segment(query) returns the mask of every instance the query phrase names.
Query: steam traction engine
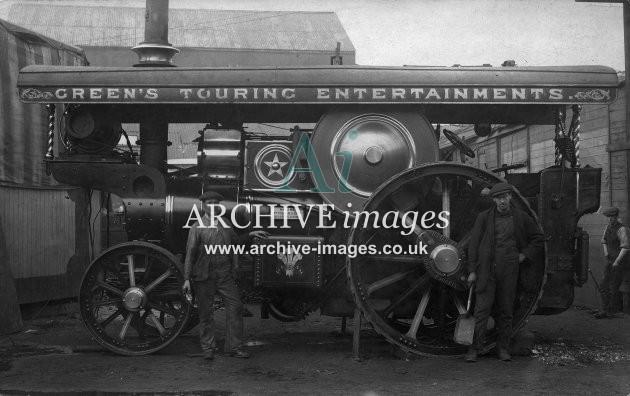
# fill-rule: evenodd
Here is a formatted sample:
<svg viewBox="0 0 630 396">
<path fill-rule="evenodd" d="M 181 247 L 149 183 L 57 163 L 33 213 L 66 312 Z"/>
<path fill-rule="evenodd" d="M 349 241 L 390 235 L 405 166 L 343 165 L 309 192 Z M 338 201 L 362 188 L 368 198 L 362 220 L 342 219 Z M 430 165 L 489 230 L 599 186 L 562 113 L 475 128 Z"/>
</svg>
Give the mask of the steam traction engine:
<svg viewBox="0 0 630 396">
<path fill-rule="evenodd" d="M 325 315 L 347 317 L 358 307 L 377 332 L 401 349 L 418 354 L 459 354 L 463 347 L 452 342 L 456 317 L 464 311 L 467 237 L 477 214 L 493 204 L 485 191 L 501 179 L 498 175 L 457 163 L 439 162 L 438 133 L 431 123 L 477 124 L 481 132 L 490 123 L 556 124 L 557 165 L 535 174 L 507 175 L 519 189 L 513 203 L 537 219 L 548 240 L 544 257 L 521 267 L 513 327 L 518 330 L 532 313 L 556 313 L 568 308 L 573 298 L 573 288 L 586 281 L 588 237 L 576 225 L 580 217 L 599 208 L 600 169 L 577 167 L 571 136 L 564 132 L 563 112 L 569 104 L 607 103 L 615 99 L 617 80 L 614 70 L 602 67 L 532 68 L 402 68 L 336 67 L 225 69 L 145 68 L 70 68 L 30 66 L 20 72 L 19 95 L 24 102 L 47 104 L 49 122 L 46 167 L 59 182 L 113 193 L 124 201 L 127 242 L 108 248 L 87 267 L 79 297 L 82 319 L 98 343 L 117 353 L 131 355 L 150 353 L 165 347 L 186 327 L 193 310 L 182 294 L 182 263 L 187 231 L 184 226 L 201 190 L 214 189 L 226 195 L 240 225 L 252 220 L 256 203 L 267 209 L 261 225 L 274 235 L 265 244 L 298 244 L 375 245 L 378 249 L 368 254 L 259 255 L 245 261 L 242 286 L 259 291 L 264 298 L 262 313 L 286 321 L 299 320 L 318 308 Z M 446 228 L 406 222 L 410 235 L 363 220 L 350 228 L 343 227 L 343 211 L 451 213 Z M 167 169 L 168 130 L 181 123 L 199 124 L 197 166 L 186 169 Z M 116 149 L 126 124 L 139 123 L 140 153 Z M 248 124 L 285 123 L 292 125 L 290 136 L 274 137 L 248 132 Z M 333 204 L 335 209 L 321 229 L 314 215 L 304 221 L 307 204 Z M 427 246 L 427 254 L 383 254 L 384 246 L 420 244 Z M 469 152 L 464 143 L 448 133 L 456 147 Z M 295 204 L 292 211 L 278 210 L 282 203 Z M 493 346 L 491 330 L 487 348 Z"/>
</svg>

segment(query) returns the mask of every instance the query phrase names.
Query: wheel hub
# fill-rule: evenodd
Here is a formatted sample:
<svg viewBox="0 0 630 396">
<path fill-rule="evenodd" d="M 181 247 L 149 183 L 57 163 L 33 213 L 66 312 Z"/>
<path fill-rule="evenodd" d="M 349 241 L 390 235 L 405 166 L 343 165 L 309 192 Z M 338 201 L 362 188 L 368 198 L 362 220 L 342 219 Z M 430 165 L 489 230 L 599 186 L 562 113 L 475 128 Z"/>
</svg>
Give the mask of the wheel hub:
<svg viewBox="0 0 630 396">
<path fill-rule="evenodd" d="M 143 308 L 147 301 L 147 296 L 145 292 L 141 288 L 137 287 L 130 287 L 124 292 L 123 297 L 123 304 L 126 309 L 130 311 L 138 311 Z"/>
<path fill-rule="evenodd" d="M 380 147 L 376 146 L 372 146 L 365 150 L 364 155 L 364 157 L 367 163 L 371 165 L 376 165 L 382 161 L 383 159 L 383 149 Z"/>
<path fill-rule="evenodd" d="M 430 255 L 434 268 L 444 275 L 450 275 L 456 273 L 460 268 L 461 261 L 458 250 L 457 248 L 449 244 L 442 244 L 433 249 Z"/>
</svg>

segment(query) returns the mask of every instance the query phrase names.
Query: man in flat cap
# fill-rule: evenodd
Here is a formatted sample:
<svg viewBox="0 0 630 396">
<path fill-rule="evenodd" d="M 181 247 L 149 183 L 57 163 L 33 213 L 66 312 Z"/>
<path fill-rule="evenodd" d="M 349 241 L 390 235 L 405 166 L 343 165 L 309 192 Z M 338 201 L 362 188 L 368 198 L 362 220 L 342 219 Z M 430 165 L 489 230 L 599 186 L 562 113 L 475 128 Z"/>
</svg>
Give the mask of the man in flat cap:
<svg viewBox="0 0 630 396">
<path fill-rule="evenodd" d="M 604 276 L 601 283 L 602 306 L 602 310 L 594 315 L 597 319 L 608 318 L 614 318 L 620 310 L 620 297 L 619 288 L 625 274 L 630 268 L 630 256 L 628 252 L 630 248 L 630 230 L 620 222 L 618 216 L 620 210 L 616 207 L 611 207 L 603 210 L 602 214 L 608 218 L 609 223 L 606 228 L 601 242 L 606 260 L 606 265 L 604 269 Z"/>
<path fill-rule="evenodd" d="M 476 297 L 474 314 L 475 320 L 474 341 L 465 357 L 467 362 L 475 362 L 479 351 L 483 350 L 488 320 L 494 304 L 497 306 L 498 315 L 495 319 L 497 330 L 497 356 L 504 361 L 510 361 L 511 357 L 508 352 L 512 329 L 513 310 L 520 264 L 529 260 L 533 261 L 542 253 L 544 242 L 543 234 L 537 224 L 531 216 L 515 207 L 511 203 L 513 188 L 510 184 L 501 182 L 494 185 L 490 190 L 495 206 L 480 213 L 475 221 L 468 246 L 468 265 L 469 273 L 468 282 L 471 287 L 475 287 Z"/>
<path fill-rule="evenodd" d="M 184 269 L 184 281 L 183 289 L 186 294 L 191 287 L 191 278 L 198 304 L 200 321 L 200 342 L 204 359 L 212 359 L 216 348 L 215 331 L 215 325 L 213 315 L 214 296 L 217 292 L 222 296 L 226 309 L 226 337 L 224 350 L 228 356 L 232 356 L 240 358 L 248 358 L 250 354 L 242 350 L 243 321 L 242 316 L 243 306 L 235 280 L 238 268 L 237 256 L 233 254 L 207 254 L 205 245 L 239 245 L 247 242 L 256 237 L 265 238 L 269 235 L 266 231 L 257 230 L 239 237 L 231 227 L 225 227 L 219 222 L 212 224 L 212 218 L 210 214 L 213 210 L 225 198 L 220 194 L 213 191 L 206 191 L 199 197 L 205 213 L 202 219 L 203 224 L 197 223 L 191 227 L 188 236 Z"/>
</svg>

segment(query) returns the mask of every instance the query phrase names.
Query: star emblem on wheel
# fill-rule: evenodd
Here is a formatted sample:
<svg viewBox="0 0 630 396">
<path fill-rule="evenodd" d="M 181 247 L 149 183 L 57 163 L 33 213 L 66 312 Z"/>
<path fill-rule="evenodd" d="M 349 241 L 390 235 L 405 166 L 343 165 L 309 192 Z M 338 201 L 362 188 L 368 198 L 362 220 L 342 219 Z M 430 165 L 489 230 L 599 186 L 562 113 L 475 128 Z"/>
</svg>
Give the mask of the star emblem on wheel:
<svg viewBox="0 0 630 396">
<path fill-rule="evenodd" d="M 276 173 L 281 176 L 279 177 L 284 177 L 283 171 L 282 168 L 289 162 L 280 161 L 276 152 L 272 161 L 264 161 L 263 163 L 269 167 L 269 170 L 267 176 L 268 177 L 275 173 Z"/>
</svg>

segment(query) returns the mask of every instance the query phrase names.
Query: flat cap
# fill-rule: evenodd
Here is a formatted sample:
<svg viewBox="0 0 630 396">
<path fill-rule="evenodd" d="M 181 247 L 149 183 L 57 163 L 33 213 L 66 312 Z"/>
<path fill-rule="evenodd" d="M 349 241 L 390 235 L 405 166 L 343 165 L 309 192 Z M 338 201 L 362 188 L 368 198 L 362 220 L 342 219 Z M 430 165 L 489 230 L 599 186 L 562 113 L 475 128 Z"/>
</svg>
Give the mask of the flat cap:
<svg viewBox="0 0 630 396">
<path fill-rule="evenodd" d="M 212 200 L 223 201 L 225 198 L 219 193 L 214 191 L 208 190 L 210 191 L 205 191 L 202 195 L 198 196 L 200 201 Z"/>
<path fill-rule="evenodd" d="M 506 193 L 510 192 L 510 193 L 514 191 L 513 186 L 507 183 L 503 182 L 496 183 L 490 190 L 489 194 L 493 197 Z"/>
<path fill-rule="evenodd" d="M 617 216 L 619 213 L 619 209 L 616 207 L 611 207 L 604 209 L 602 212 L 603 215 L 607 217 Z"/>
</svg>

